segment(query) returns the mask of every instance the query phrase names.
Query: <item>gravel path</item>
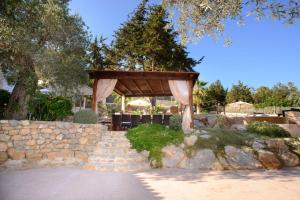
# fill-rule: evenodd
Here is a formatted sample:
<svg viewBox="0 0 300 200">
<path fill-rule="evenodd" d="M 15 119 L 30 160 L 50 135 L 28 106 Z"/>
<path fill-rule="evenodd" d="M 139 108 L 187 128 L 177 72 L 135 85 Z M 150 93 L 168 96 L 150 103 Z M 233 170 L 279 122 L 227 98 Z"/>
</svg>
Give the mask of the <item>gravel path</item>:
<svg viewBox="0 0 300 200">
<path fill-rule="evenodd" d="M 139 173 L 126 173 L 86 171 L 78 169 L 67 168 L 45 169 L 46 168 L 20 171 L 8 171 L 0 173 L 0 199 L 3 200 L 123 200 L 155 200 L 159 199 L 182 200 L 188 199 L 207 200 L 265 200 L 269 199 L 276 200 L 300 200 L 300 168 L 293 168 L 276 171 L 250 171 L 212 172 L 181 170 L 155 170 Z"/>
</svg>

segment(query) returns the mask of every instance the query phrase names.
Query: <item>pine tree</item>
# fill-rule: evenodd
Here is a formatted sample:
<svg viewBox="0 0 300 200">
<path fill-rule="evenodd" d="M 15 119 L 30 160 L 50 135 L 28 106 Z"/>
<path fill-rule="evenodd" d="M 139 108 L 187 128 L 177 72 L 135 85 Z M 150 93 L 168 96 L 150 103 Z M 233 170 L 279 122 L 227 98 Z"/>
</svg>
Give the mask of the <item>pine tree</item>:
<svg viewBox="0 0 300 200">
<path fill-rule="evenodd" d="M 146 7 L 147 0 L 144 0 L 136 10 L 131 18 L 116 32 L 114 41 L 109 56 L 112 62 L 123 67 L 120 67 L 127 70 L 139 70 L 141 69 L 145 71 L 193 71 L 192 67 L 201 62 L 202 59 L 198 61 L 188 57 L 185 47 L 176 42 L 178 34 L 167 20 L 167 11 L 160 5 Z"/>
<path fill-rule="evenodd" d="M 143 46 L 143 34 L 146 18 L 146 4 L 148 0 L 143 0 L 142 2 L 135 11 L 130 18 L 125 24 L 122 24 L 122 26 L 114 35 L 115 39 L 113 42 L 111 51 L 110 52 L 111 62 L 117 63 L 124 68 L 130 70 L 134 70 L 142 67 L 143 65 L 142 44 Z"/>
</svg>

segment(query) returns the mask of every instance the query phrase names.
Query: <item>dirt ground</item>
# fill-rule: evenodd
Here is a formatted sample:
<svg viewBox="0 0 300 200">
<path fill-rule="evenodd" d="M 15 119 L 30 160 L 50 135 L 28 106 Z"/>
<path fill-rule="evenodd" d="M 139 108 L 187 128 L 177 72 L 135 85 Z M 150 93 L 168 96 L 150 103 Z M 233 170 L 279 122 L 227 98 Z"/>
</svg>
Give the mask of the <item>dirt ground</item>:
<svg viewBox="0 0 300 200">
<path fill-rule="evenodd" d="M 179 170 L 170 169 L 168 170 L 154 170 L 138 173 L 128 173 L 106 172 L 86 171 L 78 169 L 66 168 L 44 168 L 19 171 L 6 171 L 0 172 L 0 199 L 3 200 L 157 200 L 161 199 L 180 200 L 250 200 L 265 200 L 269 199 L 276 200 L 300 200 L 300 168 L 292 168 L 276 171 L 227 171 L 223 172 Z"/>
</svg>

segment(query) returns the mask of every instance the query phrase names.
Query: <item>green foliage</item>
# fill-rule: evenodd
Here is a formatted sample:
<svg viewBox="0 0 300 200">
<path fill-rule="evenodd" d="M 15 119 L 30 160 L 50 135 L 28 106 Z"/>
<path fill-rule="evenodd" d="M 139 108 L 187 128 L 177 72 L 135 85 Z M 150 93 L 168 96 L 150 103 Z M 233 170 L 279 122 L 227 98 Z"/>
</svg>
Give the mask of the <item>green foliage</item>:
<svg viewBox="0 0 300 200">
<path fill-rule="evenodd" d="M 161 125 L 157 124 L 144 124 L 133 128 L 129 129 L 127 133 L 127 137 L 131 144 L 132 148 L 136 149 L 139 152 L 145 150 L 150 152 L 149 159 L 156 162 L 150 162 L 152 163 L 156 163 L 154 167 L 161 167 L 162 165 L 161 161 L 162 157 L 161 151 L 163 147 L 172 144 L 179 144 L 183 142 L 184 134 L 182 131 L 177 131 L 173 130 Z"/>
<path fill-rule="evenodd" d="M 50 121 L 57 120 L 62 120 L 63 118 L 68 116 L 72 114 L 72 102 L 69 98 L 61 96 L 58 96 L 54 97 L 50 95 L 44 94 L 39 93 L 33 97 L 29 103 L 29 111 L 31 112 L 32 116 L 33 119 L 40 120 Z"/>
<path fill-rule="evenodd" d="M 224 147 L 228 145 L 237 147 L 246 146 L 247 146 L 252 139 L 256 136 L 254 136 L 250 134 L 228 129 L 218 129 L 212 128 L 214 129 L 204 129 L 209 133 L 210 137 L 209 138 L 205 138 L 199 137 L 195 144 L 193 148 L 198 149 L 203 149 L 207 148 L 212 149 L 215 153 L 219 153 L 224 151 Z"/>
<path fill-rule="evenodd" d="M 5 110 L 8 104 L 10 96 L 10 93 L 8 91 L 1 89 L 0 90 L 0 119 L 3 119 L 5 115 Z"/>
<path fill-rule="evenodd" d="M 169 125 L 170 129 L 178 131 L 182 130 L 182 119 L 180 115 L 172 115 L 170 118 L 170 120 Z"/>
<path fill-rule="evenodd" d="M 253 122 L 248 125 L 247 126 L 247 131 L 258 134 L 270 137 L 290 137 L 290 134 L 282 128 L 276 124 L 265 122 Z"/>
<path fill-rule="evenodd" d="M 207 89 L 205 94 L 204 99 L 202 106 L 203 109 L 208 111 L 213 110 L 218 110 L 219 105 L 220 106 L 224 106 L 226 105 L 226 101 L 227 89 L 225 90 L 219 79 L 211 84 L 210 85 Z"/>
<path fill-rule="evenodd" d="M 85 25 L 78 15 L 70 15 L 67 0 L 62 1 L 58 0 L 44 1 L 39 0 L 25 1 L 2 0 L 0 4 L 0 66 L 5 75 L 11 82 L 15 83 L 8 109 L 9 118 L 25 118 L 27 114 L 27 108 L 29 99 L 35 92 L 37 88 L 37 80 L 41 80 L 59 90 L 60 94 L 65 94 L 74 90 L 80 84 L 86 83 L 87 79 L 87 75 L 85 71 L 86 63 L 86 52 L 89 42 L 89 36 L 85 29 Z M 19 107 L 18 112 L 13 109 L 16 103 Z"/>
<path fill-rule="evenodd" d="M 163 0 L 163 5 L 167 8 L 176 13 L 172 15 L 178 23 L 181 39 L 183 43 L 200 38 L 207 34 L 214 38 L 219 35 L 221 35 L 225 30 L 225 23 L 229 20 L 234 20 L 241 24 L 244 24 L 244 18 L 249 15 L 255 16 L 257 20 L 267 16 L 284 22 L 286 24 L 294 24 L 300 15 L 299 0 L 288 0 L 284 1 L 278 0 L 241 0 L 219 1 L 197 0 Z"/>
<path fill-rule="evenodd" d="M 246 85 L 244 85 L 240 80 L 237 85 L 233 85 L 231 90 L 228 92 L 227 97 L 227 102 L 230 103 L 241 101 L 251 103 L 253 102 L 252 91 L 251 93 L 251 88 Z"/>
<path fill-rule="evenodd" d="M 300 93 L 298 89 L 293 82 L 289 82 L 287 85 L 280 83 L 279 83 L 275 85 L 270 89 L 268 87 L 264 87 L 264 86 L 257 89 L 254 95 L 255 106 L 259 108 L 262 108 L 270 106 L 282 106 L 286 107 L 299 106 Z"/>
<path fill-rule="evenodd" d="M 167 13 L 163 7 L 159 5 L 146 7 L 147 0 L 144 0 L 138 7 L 126 23 L 125 22 L 115 34 L 115 38 L 109 51 L 108 50 L 107 58 L 114 67 L 118 69 L 153 71 L 192 71 L 192 67 L 201 62 L 188 57 L 185 47 L 177 43 L 176 39 L 177 35 L 167 18 Z"/>
<path fill-rule="evenodd" d="M 88 124 L 96 124 L 97 122 L 97 117 L 96 113 L 90 110 L 82 110 L 77 112 L 76 112 L 74 116 L 74 121 L 75 123 Z"/>
<path fill-rule="evenodd" d="M 206 89 L 205 87 L 207 84 L 207 82 L 202 82 L 204 81 L 197 80 L 195 83 L 193 90 L 193 101 L 196 106 L 197 110 L 197 114 L 199 114 L 201 109 L 202 104 L 203 105 L 206 93 Z"/>
</svg>

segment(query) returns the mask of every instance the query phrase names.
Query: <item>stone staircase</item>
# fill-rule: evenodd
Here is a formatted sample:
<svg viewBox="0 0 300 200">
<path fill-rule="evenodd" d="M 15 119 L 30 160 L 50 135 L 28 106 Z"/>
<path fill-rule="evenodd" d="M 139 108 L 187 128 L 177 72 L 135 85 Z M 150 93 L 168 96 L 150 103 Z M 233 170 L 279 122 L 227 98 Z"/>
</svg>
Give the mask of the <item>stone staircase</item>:
<svg viewBox="0 0 300 200">
<path fill-rule="evenodd" d="M 148 157 L 145 153 L 139 153 L 135 150 L 130 148 L 130 144 L 128 140 L 125 136 L 126 132 L 118 131 L 106 131 L 102 136 L 101 141 L 97 145 L 95 151 L 89 156 L 88 163 L 83 167 L 84 169 L 104 171 L 113 171 L 130 172 L 137 171 L 146 170 L 150 168 Z"/>
</svg>

